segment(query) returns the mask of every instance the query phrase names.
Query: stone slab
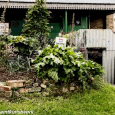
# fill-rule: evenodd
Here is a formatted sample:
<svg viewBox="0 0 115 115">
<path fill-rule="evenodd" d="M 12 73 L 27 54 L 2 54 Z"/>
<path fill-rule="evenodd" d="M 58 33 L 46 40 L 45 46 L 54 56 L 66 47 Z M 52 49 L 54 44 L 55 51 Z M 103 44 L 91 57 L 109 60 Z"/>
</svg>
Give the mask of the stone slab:
<svg viewBox="0 0 115 115">
<path fill-rule="evenodd" d="M 30 93 L 37 92 L 41 92 L 41 87 L 31 87 L 33 88 L 29 88 L 28 91 Z"/>
<path fill-rule="evenodd" d="M 9 80 L 11 81 L 7 81 L 7 85 L 11 87 L 12 88 L 14 88 L 23 87 L 24 85 L 25 80 Z"/>
</svg>

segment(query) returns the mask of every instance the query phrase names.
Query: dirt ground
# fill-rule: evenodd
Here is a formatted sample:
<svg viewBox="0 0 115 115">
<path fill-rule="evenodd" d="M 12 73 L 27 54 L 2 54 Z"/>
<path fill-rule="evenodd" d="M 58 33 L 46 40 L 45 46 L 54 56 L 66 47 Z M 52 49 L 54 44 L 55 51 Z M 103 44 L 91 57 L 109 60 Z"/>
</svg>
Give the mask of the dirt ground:
<svg viewBox="0 0 115 115">
<path fill-rule="evenodd" d="M 7 70 L 5 69 L 7 68 L 1 67 L 0 68 L 0 82 L 6 82 L 8 80 L 21 80 L 19 79 L 24 80 L 31 79 L 36 77 L 37 76 L 35 72 L 19 71 L 14 73 L 13 73 Z"/>
</svg>

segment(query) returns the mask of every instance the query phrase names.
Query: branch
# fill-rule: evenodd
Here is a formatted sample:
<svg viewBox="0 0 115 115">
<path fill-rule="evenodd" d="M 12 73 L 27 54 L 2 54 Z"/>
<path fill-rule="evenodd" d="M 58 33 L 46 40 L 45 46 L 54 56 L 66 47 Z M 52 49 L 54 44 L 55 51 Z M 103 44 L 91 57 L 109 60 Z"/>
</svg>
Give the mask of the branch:
<svg viewBox="0 0 115 115">
<path fill-rule="evenodd" d="M 1 23 L 4 23 L 5 15 L 6 10 L 8 5 L 10 1 L 11 0 L 8 0 L 8 1 L 5 6 L 4 10 L 1 17 Z"/>
</svg>

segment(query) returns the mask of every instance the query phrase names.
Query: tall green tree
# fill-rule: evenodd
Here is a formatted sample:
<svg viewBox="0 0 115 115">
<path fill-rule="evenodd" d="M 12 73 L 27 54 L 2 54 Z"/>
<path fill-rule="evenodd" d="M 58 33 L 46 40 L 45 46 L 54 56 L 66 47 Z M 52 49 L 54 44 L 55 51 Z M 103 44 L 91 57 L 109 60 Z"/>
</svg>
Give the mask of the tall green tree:
<svg viewBox="0 0 115 115">
<path fill-rule="evenodd" d="M 27 14 L 26 15 L 25 24 L 23 25 L 22 34 L 23 36 L 30 37 L 35 37 L 36 35 L 45 34 L 47 35 L 49 31 L 48 26 L 48 18 L 50 15 L 47 9 L 46 10 L 46 5 L 44 0 L 36 0 L 36 4 L 29 9 L 28 10 Z"/>
</svg>

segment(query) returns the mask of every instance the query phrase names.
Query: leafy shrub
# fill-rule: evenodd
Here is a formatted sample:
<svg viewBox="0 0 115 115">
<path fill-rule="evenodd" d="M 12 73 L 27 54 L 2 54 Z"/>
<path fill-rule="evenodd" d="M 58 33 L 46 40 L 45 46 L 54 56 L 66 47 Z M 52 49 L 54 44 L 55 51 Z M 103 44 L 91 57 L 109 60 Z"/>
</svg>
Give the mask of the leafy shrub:
<svg viewBox="0 0 115 115">
<path fill-rule="evenodd" d="M 6 62 L 8 58 L 9 54 L 7 47 L 6 49 L 7 45 L 7 37 L 3 35 L 1 36 L 0 37 L 0 66 L 6 66 Z"/>
<path fill-rule="evenodd" d="M 14 58 L 13 60 L 9 58 L 7 62 L 9 63 L 7 63 L 9 66 L 10 71 L 15 72 L 15 71 L 24 70 L 30 71 L 31 70 L 30 59 L 30 58 L 34 58 L 35 57 L 37 52 L 36 51 L 39 47 L 39 49 L 45 47 L 45 43 L 43 37 L 44 39 L 44 35 L 40 35 L 33 38 L 30 37 L 16 36 L 9 35 L 7 38 L 7 40 L 9 44 L 12 48 L 13 55 L 15 55 L 15 56 L 15 60 Z M 18 54 L 16 55 L 14 54 Z"/>
<path fill-rule="evenodd" d="M 36 50 L 39 46 L 40 44 L 37 38 L 36 37 L 34 38 L 30 38 L 32 37 L 25 38 L 22 36 L 13 36 L 11 35 L 6 38 L 8 38 L 8 42 L 14 47 L 14 52 L 18 53 L 20 55 L 30 56 L 34 50 Z"/>
<path fill-rule="evenodd" d="M 55 44 L 55 39 L 46 39 L 47 46 L 48 45 L 50 45 L 52 48 Z"/>
<path fill-rule="evenodd" d="M 67 82 L 76 81 L 84 86 L 88 83 L 89 84 L 91 83 L 91 79 L 95 78 L 96 75 L 102 76 L 103 72 L 102 67 L 98 64 L 97 63 L 92 61 L 88 61 L 84 60 L 82 54 L 79 52 L 74 52 L 74 48 L 68 47 L 64 48 L 58 47 L 56 44 L 52 49 L 51 46 L 49 46 L 46 48 L 42 50 L 39 50 L 38 53 L 39 54 L 33 62 L 35 69 L 37 73 L 38 77 L 43 78 L 47 78 L 55 80 L 56 82 L 60 81 Z"/>
</svg>

